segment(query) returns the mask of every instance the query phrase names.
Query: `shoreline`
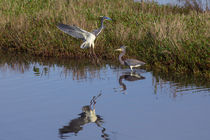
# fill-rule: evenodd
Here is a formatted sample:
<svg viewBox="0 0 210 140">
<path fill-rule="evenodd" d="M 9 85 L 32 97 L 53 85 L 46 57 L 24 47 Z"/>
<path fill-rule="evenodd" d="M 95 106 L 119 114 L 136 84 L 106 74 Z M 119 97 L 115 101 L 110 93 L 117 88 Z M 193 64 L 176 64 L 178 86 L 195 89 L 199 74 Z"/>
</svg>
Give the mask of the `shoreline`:
<svg viewBox="0 0 210 140">
<path fill-rule="evenodd" d="M 155 67 L 165 72 L 174 71 L 177 73 L 191 73 L 197 75 L 201 75 L 206 78 L 210 78 L 210 67 L 209 50 L 210 24 L 209 20 L 210 16 L 210 11 L 200 12 L 187 8 L 183 8 L 167 5 L 159 5 L 156 3 L 136 3 L 130 0 L 121 2 L 117 1 L 95 0 L 88 2 L 84 0 L 80 1 L 68 0 L 70 1 L 61 1 L 57 0 L 52 2 L 48 0 L 44 2 L 23 1 L 19 0 L 15 1 L 10 0 L 2 3 L 0 13 L 2 15 L 0 18 L 0 49 L 3 53 L 7 52 L 20 54 L 24 53 L 35 56 L 48 57 L 86 58 L 91 58 L 90 54 L 88 49 L 84 50 L 79 48 L 81 41 L 71 37 L 57 29 L 56 24 L 61 23 L 73 25 L 74 24 L 88 31 L 98 28 L 100 22 L 98 16 L 105 15 L 113 19 L 113 21 L 104 23 L 106 28 L 95 41 L 95 51 L 100 60 L 117 60 L 119 53 L 114 52 L 114 49 L 118 48 L 122 45 L 129 46 L 126 57 L 135 58 L 143 61 L 147 63 L 148 67 Z"/>
</svg>

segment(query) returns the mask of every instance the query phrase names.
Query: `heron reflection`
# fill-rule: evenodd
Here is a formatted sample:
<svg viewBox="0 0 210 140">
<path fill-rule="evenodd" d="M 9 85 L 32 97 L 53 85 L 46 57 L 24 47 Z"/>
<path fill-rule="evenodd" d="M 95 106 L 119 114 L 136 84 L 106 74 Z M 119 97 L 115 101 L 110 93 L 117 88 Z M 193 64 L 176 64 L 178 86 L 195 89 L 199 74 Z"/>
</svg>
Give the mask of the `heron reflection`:
<svg viewBox="0 0 210 140">
<path fill-rule="evenodd" d="M 109 140 L 109 136 L 106 132 L 106 128 L 102 127 L 103 122 L 104 123 L 103 119 L 100 115 L 96 115 L 95 109 L 96 99 L 101 96 L 101 92 L 98 96 L 94 96 L 90 102 L 90 105 L 86 105 L 82 107 L 82 113 L 78 114 L 80 116 L 76 118 L 71 120 L 68 125 L 64 126 L 61 128 L 59 130 L 60 138 L 63 139 L 64 139 L 69 136 L 67 136 L 64 134 L 70 133 L 75 134 L 73 135 L 77 136 L 78 132 L 82 130 L 84 125 L 90 123 L 95 123 L 98 127 L 102 129 L 101 132 L 102 133 L 101 136 L 104 140 Z"/>
<path fill-rule="evenodd" d="M 125 91 L 127 88 L 125 84 L 124 85 L 123 80 L 130 81 L 130 82 L 133 81 L 142 80 L 146 78 L 142 76 L 138 73 L 134 72 L 127 72 L 123 74 L 119 77 L 119 83 L 122 88 L 121 92 L 122 91 Z"/>
</svg>

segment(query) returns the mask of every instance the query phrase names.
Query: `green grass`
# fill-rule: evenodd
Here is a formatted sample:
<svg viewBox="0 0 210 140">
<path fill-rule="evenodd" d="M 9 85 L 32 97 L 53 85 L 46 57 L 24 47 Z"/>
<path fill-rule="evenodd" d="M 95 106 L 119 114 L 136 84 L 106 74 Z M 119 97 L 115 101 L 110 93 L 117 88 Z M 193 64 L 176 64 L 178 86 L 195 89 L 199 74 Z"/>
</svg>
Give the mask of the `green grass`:
<svg viewBox="0 0 210 140">
<path fill-rule="evenodd" d="M 95 43 L 96 53 L 99 58 L 112 60 L 117 59 L 118 53 L 114 52 L 114 49 L 122 45 L 129 46 L 126 57 L 131 56 L 146 62 L 148 67 L 154 67 L 164 72 L 173 71 L 177 73 L 182 73 L 189 72 L 201 75 L 209 79 L 210 75 L 210 60 L 209 56 L 210 48 L 210 14 L 209 10 L 205 11 L 197 10 L 187 7 L 182 8 L 175 6 L 165 5 L 165 6 L 154 3 L 134 3 L 133 0 L 75 0 L 46 0 L 42 1 L 36 0 L 1 0 L 0 5 L 0 51 L 5 52 L 26 53 L 31 55 L 47 57 L 49 56 L 58 57 L 85 58 L 89 57 L 89 50 L 83 50 L 79 48 L 81 41 L 73 38 L 63 33 L 55 27 L 59 22 L 67 24 L 76 25 L 88 31 L 95 29 L 100 25 L 99 16 L 104 15 L 113 19 L 113 22 L 105 21 L 106 29 L 100 34 Z"/>
</svg>

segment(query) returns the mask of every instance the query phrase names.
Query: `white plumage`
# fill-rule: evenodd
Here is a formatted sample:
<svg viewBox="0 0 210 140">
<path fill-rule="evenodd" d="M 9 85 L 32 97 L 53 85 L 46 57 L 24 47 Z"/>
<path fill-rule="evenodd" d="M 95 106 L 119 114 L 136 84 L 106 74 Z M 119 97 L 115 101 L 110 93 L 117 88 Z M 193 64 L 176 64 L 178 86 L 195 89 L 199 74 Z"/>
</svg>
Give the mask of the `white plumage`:
<svg viewBox="0 0 210 140">
<path fill-rule="evenodd" d="M 80 47 L 80 48 L 84 49 L 85 48 L 93 48 L 94 50 L 95 44 L 94 46 L 94 42 L 96 38 L 101 32 L 104 27 L 103 25 L 103 21 L 106 20 L 110 20 L 112 19 L 104 16 L 103 16 L 101 20 L 101 26 L 100 28 L 93 31 L 94 32 L 89 32 L 82 29 L 76 26 L 69 25 L 63 24 L 61 23 L 56 26 L 62 31 L 73 37 L 78 39 L 82 39 L 83 41 L 83 42 Z"/>
</svg>

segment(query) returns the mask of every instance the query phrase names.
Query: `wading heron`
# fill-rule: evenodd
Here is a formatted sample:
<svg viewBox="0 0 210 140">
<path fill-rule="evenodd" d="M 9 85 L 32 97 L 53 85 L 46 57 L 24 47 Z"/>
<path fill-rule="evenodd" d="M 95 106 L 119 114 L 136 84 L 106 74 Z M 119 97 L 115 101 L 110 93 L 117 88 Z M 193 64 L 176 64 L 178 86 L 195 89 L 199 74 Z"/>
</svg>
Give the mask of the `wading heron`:
<svg viewBox="0 0 210 140">
<path fill-rule="evenodd" d="M 119 56 L 119 60 L 122 65 L 125 65 L 130 67 L 131 71 L 133 71 L 133 67 L 137 67 L 141 66 L 145 64 L 145 62 L 134 59 L 130 59 L 122 60 L 122 56 L 124 56 L 126 52 L 126 47 L 128 46 L 122 46 L 118 49 L 115 50 L 117 51 L 121 51 L 121 54 Z"/>
<path fill-rule="evenodd" d="M 96 38 L 101 32 L 104 28 L 103 22 L 106 20 L 112 20 L 111 18 L 104 16 L 102 17 L 101 18 L 101 24 L 100 28 L 96 29 L 91 32 L 86 31 L 78 27 L 73 25 L 69 25 L 63 24 L 61 23 L 57 25 L 58 29 L 59 29 L 64 32 L 73 37 L 78 39 L 82 39 L 83 41 L 83 42 L 80 47 L 80 48 L 84 49 L 85 48 L 92 48 L 94 51 L 94 42 Z"/>
</svg>

